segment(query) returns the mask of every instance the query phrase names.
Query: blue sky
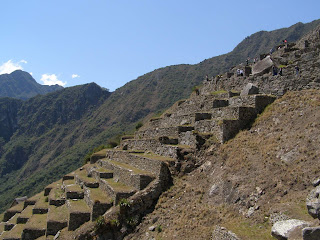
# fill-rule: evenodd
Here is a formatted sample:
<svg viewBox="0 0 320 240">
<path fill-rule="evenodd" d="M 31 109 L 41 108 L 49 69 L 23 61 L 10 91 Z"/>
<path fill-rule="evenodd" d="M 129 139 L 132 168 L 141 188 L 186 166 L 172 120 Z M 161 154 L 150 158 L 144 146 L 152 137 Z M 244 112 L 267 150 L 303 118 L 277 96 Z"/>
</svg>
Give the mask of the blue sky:
<svg viewBox="0 0 320 240">
<path fill-rule="evenodd" d="M 306 23 L 320 18 L 320 0 L 288 1 L 253 1 L 175 0 L 44 0 L 1 0 L 0 74 L 6 73 L 16 69 L 22 69 L 31 73 L 38 83 L 45 84 L 58 83 L 66 87 L 90 82 L 94 82 L 113 91 L 126 83 L 146 73 L 165 66 L 179 64 L 194 64 L 208 58 L 229 52 L 247 36 L 261 30 L 268 31 L 290 26 L 298 22 Z"/>
</svg>

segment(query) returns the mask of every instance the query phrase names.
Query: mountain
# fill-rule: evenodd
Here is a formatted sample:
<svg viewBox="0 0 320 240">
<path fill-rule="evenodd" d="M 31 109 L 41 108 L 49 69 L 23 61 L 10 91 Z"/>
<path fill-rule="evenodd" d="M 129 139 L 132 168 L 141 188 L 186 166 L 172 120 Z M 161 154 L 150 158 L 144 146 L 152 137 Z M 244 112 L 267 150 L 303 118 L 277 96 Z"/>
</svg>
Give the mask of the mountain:
<svg viewBox="0 0 320 240">
<path fill-rule="evenodd" d="M 41 190 L 46 185 L 58 179 L 65 174 L 81 166 L 85 155 L 94 148 L 111 140 L 115 141 L 118 134 L 131 133 L 138 122 L 162 112 L 178 100 L 189 96 L 193 87 L 202 83 L 205 75 L 215 76 L 244 61 L 248 56 L 252 58 L 262 53 L 269 52 L 269 49 L 282 43 L 282 39 L 297 40 L 320 23 L 320 19 L 307 24 L 298 23 L 290 27 L 269 32 L 261 32 L 253 34 L 245 39 L 230 53 L 205 60 L 198 64 L 192 65 L 185 64 L 165 67 L 146 74 L 126 84 L 112 93 L 104 91 L 94 83 L 68 88 L 41 96 L 36 96 L 23 102 L 15 102 L 6 117 L 0 119 L 1 129 L 6 129 L 6 133 L 1 133 L 0 144 L 0 207 L 2 211 L 16 196 L 31 195 Z M 5 108 L 1 105 L 12 100 L 6 99 L 0 101 L 0 110 Z"/>
<path fill-rule="evenodd" d="M 41 95 L 62 89 L 64 87 L 57 85 L 51 86 L 47 86 L 38 84 L 30 74 L 21 70 L 17 70 L 9 74 L 4 74 L 0 75 L 0 97 L 7 97 L 16 98 L 24 100 L 30 98 L 39 94 Z"/>
</svg>

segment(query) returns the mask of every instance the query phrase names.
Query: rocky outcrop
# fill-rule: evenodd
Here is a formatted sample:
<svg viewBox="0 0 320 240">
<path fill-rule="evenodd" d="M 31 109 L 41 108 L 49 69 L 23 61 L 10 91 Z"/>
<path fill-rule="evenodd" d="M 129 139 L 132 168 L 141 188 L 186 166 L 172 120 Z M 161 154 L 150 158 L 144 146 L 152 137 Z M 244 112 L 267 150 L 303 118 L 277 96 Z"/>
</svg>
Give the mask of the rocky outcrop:
<svg viewBox="0 0 320 240">
<path fill-rule="evenodd" d="M 271 232 L 272 236 L 280 240 L 284 240 L 288 239 L 289 234 L 293 231 L 298 227 L 306 227 L 310 225 L 311 224 L 305 221 L 294 219 L 288 219 L 290 220 L 285 220 L 276 222 L 273 226 Z"/>
</svg>

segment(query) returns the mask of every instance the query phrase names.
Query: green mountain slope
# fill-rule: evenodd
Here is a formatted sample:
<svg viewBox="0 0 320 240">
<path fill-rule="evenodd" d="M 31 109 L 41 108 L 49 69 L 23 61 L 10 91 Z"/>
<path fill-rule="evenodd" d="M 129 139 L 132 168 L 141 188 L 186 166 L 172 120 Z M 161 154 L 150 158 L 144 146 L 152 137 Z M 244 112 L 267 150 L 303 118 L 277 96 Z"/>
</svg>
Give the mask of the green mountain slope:
<svg viewBox="0 0 320 240">
<path fill-rule="evenodd" d="M 119 134 L 132 131 L 136 123 L 145 117 L 150 116 L 169 107 L 178 100 L 189 96 L 193 86 L 201 84 L 205 75 L 214 76 L 225 71 L 234 65 L 245 61 L 247 57 L 254 57 L 261 53 L 268 52 L 270 48 L 279 44 L 285 38 L 291 41 L 297 40 L 320 23 L 320 19 L 311 23 L 305 24 L 299 23 L 288 28 L 267 32 L 260 32 L 252 35 L 244 40 L 230 53 L 205 60 L 198 64 L 192 65 L 178 65 L 165 67 L 146 74 L 128 83 L 111 94 L 104 91 L 95 84 L 90 84 L 69 88 L 42 96 L 38 96 L 25 101 L 18 110 L 18 124 L 15 132 L 10 135 L 10 140 L 2 144 L 2 151 L 0 151 L 0 208 L 2 211 L 14 197 L 25 195 L 32 195 L 54 180 L 82 165 L 84 156 L 92 148 L 105 143 L 111 138 Z"/>
<path fill-rule="evenodd" d="M 30 74 L 21 70 L 17 70 L 9 74 L 4 74 L 0 75 L 0 97 L 7 97 L 16 98 L 20 99 L 25 100 L 36 95 L 41 94 L 41 95 L 59 90 L 64 88 L 58 85 L 50 86 L 42 85 L 36 82 Z"/>
</svg>

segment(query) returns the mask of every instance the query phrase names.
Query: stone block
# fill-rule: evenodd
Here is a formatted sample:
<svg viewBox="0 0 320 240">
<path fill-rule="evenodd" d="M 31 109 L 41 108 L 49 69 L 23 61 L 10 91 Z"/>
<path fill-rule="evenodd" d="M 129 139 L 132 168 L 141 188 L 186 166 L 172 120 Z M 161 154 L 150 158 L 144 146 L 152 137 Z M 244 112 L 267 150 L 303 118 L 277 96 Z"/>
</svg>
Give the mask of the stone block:
<svg viewBox="0 0 320 240">
<path fill-rule="evenodd" d="M 71 212 L 69 218 L 68 229 L 69 231 L 73 231 L 79 227 L 86 222 L 90 221 L 90 213 L 86 212 Z"/>
<path fill-rule="evenodd" d="M 309 223 L 305 221 L 294 219 L 288 219 L 290 220 L 285 220 L 276 222 L 273 226 L 271 232 L 272 236 L 280 240 L 288 239 L 289 234 L 292 230 L 293 232 L 295 228 L 300 227 L 305 227 L 309 226 Z"/>
<path fill-rule="evenodd" d="M 53 236 L 57 234 L 58 232 L 59 231 L 68 226 L 68 222 L 66 221 L 61 221 L 63 222 L 59 221 L 49 220 L 47 222 L 47 229 L 46 233 L 47 237 L 49 235 L 53 235 Z"/>
<path fill-rule="evenodd" d="M 308 228 L 304 228 L 302 231 L 303 240 L 319 240 L 320 238 L 320 227 L 306 227 Z"/>
<path fill-rule="evenodd" d="M 259 88 L 252 84 L 253 83 L 248 83 L 242 90 L 240 94 L 240 96 L 244 96 L 258 94 L 259 92 Z"/>
</svg>

